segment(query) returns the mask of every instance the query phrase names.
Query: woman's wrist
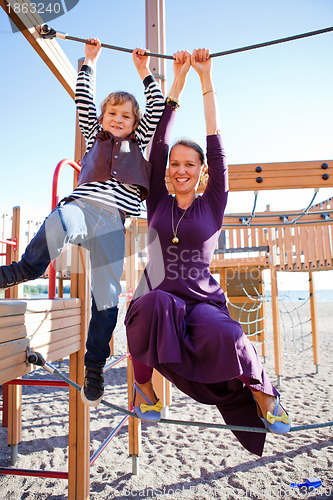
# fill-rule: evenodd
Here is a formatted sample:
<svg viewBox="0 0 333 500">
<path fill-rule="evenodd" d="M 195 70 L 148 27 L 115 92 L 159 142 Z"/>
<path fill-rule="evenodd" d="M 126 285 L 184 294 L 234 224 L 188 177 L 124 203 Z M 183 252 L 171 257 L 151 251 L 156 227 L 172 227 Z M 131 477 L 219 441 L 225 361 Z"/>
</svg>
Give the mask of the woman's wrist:
<svg viewBox="0 0 333 500">
<path fill-rule="evenodd" d="M 200 80 L 202 89 L 203 92 L 208 89 L 213 89 L 214 87 L 212 79 L 210 74 L 204 74 L 200 76 Z"/>
<path fill-rule="evenodd" d="M 176 77 L 172 85 L 168 94 L 168 96 L 173 98 L 177 100 L 179 99 L 183 90 L 185 84 L 185 80 L 187 80 L 183 77 L 179 77 L 181 78 Z"/>
</svg>

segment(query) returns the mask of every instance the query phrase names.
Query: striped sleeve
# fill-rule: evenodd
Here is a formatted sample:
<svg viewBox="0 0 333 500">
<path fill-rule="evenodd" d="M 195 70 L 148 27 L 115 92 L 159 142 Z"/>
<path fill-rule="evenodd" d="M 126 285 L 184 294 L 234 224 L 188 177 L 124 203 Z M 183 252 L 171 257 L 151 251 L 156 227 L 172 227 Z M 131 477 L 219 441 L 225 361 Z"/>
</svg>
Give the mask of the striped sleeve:
<svg viewBox="0 0 333 500">
<path fill-rule="evenodd" d="M 160 88 L 155 79 L 151 77 L 146 77 L 150 79 L 150 80 L 144 91 L 146 99 L 146 105 L 145 112 L 139 123 L 135 133 L 141 150 L 144 150 L 149 143 L 154 133 L 158 123 L 163 113 L 165 102 L 163 95 Z"/>
<path fill-rule="evenodd" d="M 97 116 L 96 106 L 94 102 L 95 86 L 95 77 L 93 69 L 87 65 L 83 65 L 80 72 L 79 71 L 76 84 L 75 101 L 79 117 L 79 126 L 81 131 L 85 138 L 87 148 L 86 152 L 90 149 L 94 141 L 95 137 L 101 126 Z"/>
</svg>

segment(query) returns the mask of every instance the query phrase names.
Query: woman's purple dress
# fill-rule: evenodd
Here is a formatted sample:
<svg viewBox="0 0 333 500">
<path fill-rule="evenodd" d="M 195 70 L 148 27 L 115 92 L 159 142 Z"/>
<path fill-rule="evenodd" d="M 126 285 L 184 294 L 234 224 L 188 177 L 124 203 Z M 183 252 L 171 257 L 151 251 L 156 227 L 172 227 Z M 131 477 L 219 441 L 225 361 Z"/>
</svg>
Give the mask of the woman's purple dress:
<svg viewBox="0 0 333 500">
<path fill-rule="evenodd" d="M 253 345 L 245 336 L 239 323 L 230 318 L 222 289 L 210 273 L 209 267 L 222 225 L 228 190 L 228 173 L 220 135 L 207 136 L 207 154 L 209 178 L 204 194 L 196 198 L 180 222 L 177 233 L 179 244 L 173 244 L 172 219 L 173 198 L 168 192 L 165 182 L 169 138 L 175 112 L 167 105 L 155 134 L 150 157 L 153 166 L 150 187 L 150 194 L 147 200 L 148 222 L 148 245 L 149 260 L 125 319 L 129 349 L 133 358 L 146 365 L 155 368 L 182 391 L 201 403 L 216 405 L 227 424 L 262 427 L 251 392 L 244 382 L 254 389 L 273 395 L 278 394 L 265 373 Z M 254 454 L 262 455 L 265 439 L 265 433 L 235 431 L 235 435 L 244 447 Z M 174 228 L 184 211 L 174 202 Z"/>
</svg>

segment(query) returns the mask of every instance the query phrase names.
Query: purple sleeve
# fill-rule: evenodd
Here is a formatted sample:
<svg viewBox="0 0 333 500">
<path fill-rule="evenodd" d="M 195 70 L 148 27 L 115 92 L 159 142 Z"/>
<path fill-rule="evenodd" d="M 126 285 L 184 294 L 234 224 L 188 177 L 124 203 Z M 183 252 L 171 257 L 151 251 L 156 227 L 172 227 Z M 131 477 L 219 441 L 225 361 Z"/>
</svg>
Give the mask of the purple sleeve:
<svg viewBox="0 0 333 500">
<path fill-rule="evenodd" d="M 152 144 L 149 160 L 152 165 L 152 169 L 150 181 L 150 193 L 147 199 L 147 204 L 148 218 L 152 213 L 156 206 L 161 200 L 162 197 L 167 197 L 169 193 L 165 181 L 165 172 L 167 164 L 171 131 L 174 121 L 176 112 L 166 105 L 156 130 Z"/>
<path fill-rule="evenodd" d="M 208 179 L 207 185 L 203 195 L 203 199 L 207 200 L 210 204 L 219 221 L 222 225 L 223 216 L 227 201 L 228 193 L 228 168 L 221 137 L 218 133 L 218 135 L 211 135 L 207 136 L 207 147 Z"/>
</svg>

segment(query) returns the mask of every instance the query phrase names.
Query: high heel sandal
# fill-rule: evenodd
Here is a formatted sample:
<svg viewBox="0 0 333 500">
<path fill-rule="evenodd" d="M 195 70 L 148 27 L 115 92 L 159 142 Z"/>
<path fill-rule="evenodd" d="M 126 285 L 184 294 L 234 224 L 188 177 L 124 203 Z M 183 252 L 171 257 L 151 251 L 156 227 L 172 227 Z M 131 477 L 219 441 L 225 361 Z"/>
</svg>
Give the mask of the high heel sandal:
<svg viewBox="0 0 333 500">
<path fill-rule="evenodd" d="M 138 387 L 134 381 L 133 386 L 134 390 L 133 397 L 133 401 L 131 405 L 133 410 L 140 419 L 148 421 L 159 421 L 161 418 L 162 403 L 158 400 L 154 406 L 151 402 Z M 135 394 L 137 390 L 144 398 L 147 401 L 148 405 L 144 404 L 141 404 L 140 407 L 134 405 L 133 403 L 135 399 Z"/>
<path fill-rule="evenodd" d="M 257 402 L 256 402 L 258 414 L 259 417 L 262 421 L 267 429 L 269 429 L 272 433 L 281 435 L 286 433 L 291 429 L 291 424 L 289 416 L 285 410 L 283 414 L 279 416 L 277 414 L 280 403 L 279 400 L 279 396 L 276 396 L 276 400 L 277 400 L 273 416 L 268 410 L 267 413 L 266 418 L 264 418 L 261 410 Z"/>
</svg>

